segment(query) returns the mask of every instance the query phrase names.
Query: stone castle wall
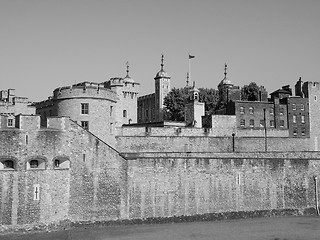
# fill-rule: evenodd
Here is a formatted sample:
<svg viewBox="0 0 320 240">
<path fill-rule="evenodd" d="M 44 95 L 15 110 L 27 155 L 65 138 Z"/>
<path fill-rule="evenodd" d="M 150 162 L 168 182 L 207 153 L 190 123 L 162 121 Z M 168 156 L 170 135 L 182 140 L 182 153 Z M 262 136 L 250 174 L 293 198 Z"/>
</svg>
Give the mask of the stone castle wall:
<svg viewBox="0 0 320 240">
<path fill-rule="evenodd" d="M 39 116 L 20 117 L 18 128 L 10 130 L 0 128 L 0 161 L 2 165 L 6 159 L 14 161 L 14 169 L 1 168 L 0 173 L 0 220 L 1 230 L 8 228 L 15 228 L 59 224 L 64 221 L 117 220 L 122 216 L 125 192 L 124 187 L 126 163 L 117 151 L 67 118 L 51 118 L 47 121 L 50 128 L 39 128 L 40 122 Z M 38 160 L 44 163 L 41 168 L 32 169 L 29 165 L 32 159 Z M 56 168 L 54 164 L 56 159 L 69 163 Z M 38 185 L 37 192 L 40 200 L 35 200 L 35 189 Z M 36 125 L 30 123 L 36 121 Z"/>
<path fill-rule="evenodd" d="M 267 146 L 267 151 L 313 151 L 314 142 L 312 138 L 288 138 L 289 134 L 288 129 L 284 130 L 268 129 L 265 136 L 265 131 L 262 129 L 241 129 L 233 128 L 232 120 L 234 120 L 234 116 L 231 116 L 228 122 L 226 116 L 220 119 L 214 118 L 212 121 L 214 124 L 211 129 L 205 128 L 206 129 L 170 127 L 125 127 L 118 129 L 116 139 L 117 149 L 122 152 L 232 152 L 233 150 L 236 152 L 264 152 Z M 218 128 L 216 122 L 221 122 L 222 128 Z M 224 125 L 228 131 L 223 130 Z M 233 139 L 231 134 L 235 134 Z"/>
<path fill-rule="evenodd" d="M 306 209 L 315 207 L 314 176 L 320 174 L 320 166 L 319 153 L 274 153 L 258 154 L 252 153 L 238 154 L 216 154 L 210 153 L 185 154 L 165 153 L 149 154 L 127 154 L 126 157 L 130 158 L 128 165 L 128 200 L 127 211 L 130 219 L 136 219 L 195 215 L 199 214 L 267 210 L 299 209 L 302 213 Z"/>
</svg>

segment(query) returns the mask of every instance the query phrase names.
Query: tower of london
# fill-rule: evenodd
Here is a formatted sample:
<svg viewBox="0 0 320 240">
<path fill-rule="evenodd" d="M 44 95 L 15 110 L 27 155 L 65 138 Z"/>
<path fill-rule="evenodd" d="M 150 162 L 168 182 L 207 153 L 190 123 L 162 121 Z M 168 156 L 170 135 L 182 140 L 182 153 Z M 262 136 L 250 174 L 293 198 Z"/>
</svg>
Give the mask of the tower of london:
<svg viewBox="0 0 320 240">
<path fill-rule="evenodd" d="M 130 77 L 129 63 L 124 77 L 116 77 L 98 83 L 86 81 L 54 89 L 52 96 L 41 102 L 31 103 L 28 98 L 15 96 L 14 89 L 0 91 L 0 232 L 18 229 L 54 229 L 93 222 L 149 221 L 156 219 L 181 219 L 200 215 L 213 217 L 216 213 L 226 217 L 236 213 L 247 217 L 253 212 L 260 215 L 307 214 L 314 212 L 314 176 L 320 175 L 319 130 L 320 82 L 298 80 L 293 91 L 287 84 L 268 95 L 266 89 L 260 88 L 258 101 L 241 101 L 241 89 L 227 78 L 227 65 L 225 65 L 224 77 L 218 85 L 220 106 L 215 115 L 206 115 L 204 103 L 200 102 L 198 86 L 188 87 L 192 97 L 187 102 L 184 122 L 167 121 L 164 117 L 164 99 L 171 89 L 171 76 L 164 69 L 164 57 L 162 54 L 160 68 L 154 78 L 154 93 L 139 97 L 140 82 Z"/>
</svg>

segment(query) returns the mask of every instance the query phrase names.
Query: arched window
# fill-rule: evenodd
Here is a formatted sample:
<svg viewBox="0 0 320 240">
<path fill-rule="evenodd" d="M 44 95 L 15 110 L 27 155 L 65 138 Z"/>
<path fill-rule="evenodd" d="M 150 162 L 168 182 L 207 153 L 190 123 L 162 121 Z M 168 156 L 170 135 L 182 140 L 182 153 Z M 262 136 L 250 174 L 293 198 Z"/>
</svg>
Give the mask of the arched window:
<svg viewBox="0 0 320 240">
<path fill-rule="evenodd" d="M 38 160 L 31 160 L 30 163 L 30 168 L 38 168 L 39 167 L 39 163 Z"/>
<path fill-rule="evenodd" d="M 4 168 L 6 169 L 10 168 L 8 169 L 14 169 L 14 162 L 11 160 L 7 160 L 5 161 L 4 162 Z"/>
<path fill-rule="evenodd" d="M 46 168 L 46 160 L 42 157 L 34 157 L 36 158 L 31 158 L 31 159 L 27 161 L 26 165 L 26 169 L 29 170 L 45 170 Z"/>
<path fill-rule="evenodd" d="M 0 159 L 0 170 L 14 170 L 15 168 L 15 161 L 10 159 Z"/>
<path fill-rule="evenodd" d="M 70 162 L 68 157 L 64 156 L 60 156 L 53 159 L 53 168 L 56 169 L 69 169 L 70 167 Z"/>
</svg>

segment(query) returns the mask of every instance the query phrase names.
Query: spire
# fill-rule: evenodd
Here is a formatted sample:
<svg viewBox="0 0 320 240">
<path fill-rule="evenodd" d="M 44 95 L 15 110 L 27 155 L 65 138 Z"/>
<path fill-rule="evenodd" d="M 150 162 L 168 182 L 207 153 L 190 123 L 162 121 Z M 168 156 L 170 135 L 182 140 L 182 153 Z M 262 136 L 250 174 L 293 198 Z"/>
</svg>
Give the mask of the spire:
<svg viewBox="0 0 320 240">
<path fill-rule="evenodd" d="M 127 60 L 126 65 L 127 71 L 126 69 L 127 74 L 125 78 L 130 78 L 129 75 L 129 63 Z"/>
<path fill-rule="evenodd" d="M 164 63 L 163 65 L 164 59 L 164 54 L 162 54 L 161 63 L 161 71 L 163 71 L 163 69 Z"/>
<path fill-rule="evenodd" d="M 187 82 L 186 87 L 190 86 L 189 85 L 189 72 L 187 72 L 187 77 L 186 84 Z"/>
<path fill-rule="evenodd" d="M 227 76 L 227 64 L 225 62 L 225 69 L 224 67 L 225 72 L 224 73 L 225 77 L 224 77 L 226 80 Z"/>
<path fill-rule="evenodd" d="M 170 77 L 171 76 L 167 76 L 169 75 L 165 72 L 163 66 L 164 68 L 164 54 L 161 54 L 161 67 L 160 71 L 156 74 L 155 79 L 161 78 L 165 78 L 169 79 Z"/>
<path fill-rule="evenodd" d="M 127 60 L 126 65 L 126 75 L 123 80 L 127 83 L 130 82 L 130 83 L 134 83 L 134 81 L 129 75 L 129 63 Z"/>
</svg>

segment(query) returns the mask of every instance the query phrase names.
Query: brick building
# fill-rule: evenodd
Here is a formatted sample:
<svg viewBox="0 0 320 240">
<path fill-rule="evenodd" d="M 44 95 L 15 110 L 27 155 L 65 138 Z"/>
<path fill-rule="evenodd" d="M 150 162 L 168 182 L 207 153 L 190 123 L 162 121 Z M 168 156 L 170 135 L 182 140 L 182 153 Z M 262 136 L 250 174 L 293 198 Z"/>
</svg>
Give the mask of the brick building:
<svg viewBox="0 0 320 240">
<path fill-rule="evenodd" d="M 282 88 L 275 91 L 270 94 L 271 98 L 267 100 L 265 89 L 260 88 L 259 97 L 258 101 L 247 101 L 237 100 L 236 98 L 228 97 L 219 97 L 222 99 L 227 99 L 227 103 L 224 108 L 216 112 L 219 114 L 236 115 L 236 127 L 242 129 L 262 130 L 261 129 L 289 130 L 289 137 L 310 137 L 309 102 L 306 92 L 304 95 L 302 90 L 303 86 L 300 78 L 296 85 L 295 92 L 296 96 L 292 96 L 292 91 L 289 85 L 283 86 Z M 221 81 L 218 87 L 222 88 L 223 85 Z M 226 95 L 227 91 L 221 93 Z M 301 87 L 298 89 L 299 83 Z"/>
</svg>

